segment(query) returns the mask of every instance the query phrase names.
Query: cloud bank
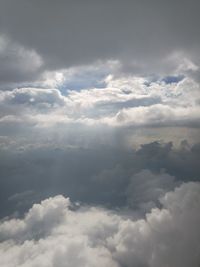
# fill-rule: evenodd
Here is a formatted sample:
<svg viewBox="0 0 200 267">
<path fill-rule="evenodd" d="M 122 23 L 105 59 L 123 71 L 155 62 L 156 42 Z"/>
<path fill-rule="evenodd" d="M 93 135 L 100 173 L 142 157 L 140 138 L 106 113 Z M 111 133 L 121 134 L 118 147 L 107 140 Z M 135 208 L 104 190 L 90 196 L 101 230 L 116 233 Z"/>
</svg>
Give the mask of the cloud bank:
<svg viewBox="0 0 200 267">
<path fill-rule="evenodd" d="M 96 136 L 99 130 L 88 136 L 87 129 L 81 139 L 72 132 L 65 140 L 55 143 L 55 136 L 50 141 L 43 139 L 38 141 L 38 144 L 34 139 L 32 145 L 25 144 L 23 139 L 21 144 L 17 143 L 9 144 L 0 156 L 1 158 L 0 164 L 1 172 L 0 188 L 1 204 L 0 212 L 1 216 L 7 216 L 17 211 L 21 214 L 25 211 L 35 202 L 53 195 L 62 194 L 69 196 L 74 201 L 78 201 L 94 205 L 101 205 L 112 208 L 129 206 L 133 209 L 149 210 L 157 204 L 157 199 L 183 181 L 198 181 L 200 170 L 199 161 L 200 153 L 199 144 L 190 145 L 184 140 L 179 147 L 174 146 L 171 142 L 167 143 L 155 142 L 144 144 L 136 150 L 129 147 L 125 148 L 123 144 L 121 135 L 113 137 L 113 132 L 105 134 L 102 138 L 102 143 L 96 143 Z M 6 139 L 1 141 L 6 143 Z M 123 137 L 124 131 L 121 132 Z M 80 146 L 76 145 L 80 142 Z"/>
<path fill-rule="evenodd" d="M 64 126 L 68 124 L 97 125 L 102 125 L 112 127 L 164 127 L 168 126 L 175 127 L 188 127 L 199 128 L 199 116 L 200 112 L 199 97 L 199 85 L 193 80 L 189 78 L 184 78 L 177 82 L 168 83 L 161 80 L 147 84 L 145 78 L 133 77 L 128 77 L 118 78 L 108 75 L 105 79 L 103 88 L 95 88 L 83 89 L 79 91 L 68 90 L 64 93 L 57 88 L 43 88 L 25 87 L 19 88 L 9 91 L 0 91 L 1 115 L 0 124 L 9 124 L 9 121 L 23 121 L 26 128 L 26 121 L 40 127 L 50 127 L 59 124 Z"/>
<path fill-rule="evenodd" d="M 187 70 L 193 68 L 190 66 L 199 65 L 199 33 L 198 29 L 199 21 L 199 3 L 197 0 L 187 1 L 162 1 L 154 0 L 150 3 L 147 1 L 134 1 L 126 0 L 125 2 L 117 1 L 94 1 L 88 0 L 83 3 L 80 1 L 67 1 L 59 0 L 58 2 L 50 1 L 43 1 L 40 3 L 33 1 L 27 2 L 23 0 L 16 2 L 2 0 L 0 4 L 1 25 L 0 31 L 29 50 L 34 49 L 40 56 L 44 63 L 43 69 L 61 69 L 67 67 L 85 65 L 90 64 L 98 60 L 104 60 L 117 59 L 121 62 L 123 71 L 139 74 L 166 73 L 173 73 L 178 69 Z"/>
</svg>

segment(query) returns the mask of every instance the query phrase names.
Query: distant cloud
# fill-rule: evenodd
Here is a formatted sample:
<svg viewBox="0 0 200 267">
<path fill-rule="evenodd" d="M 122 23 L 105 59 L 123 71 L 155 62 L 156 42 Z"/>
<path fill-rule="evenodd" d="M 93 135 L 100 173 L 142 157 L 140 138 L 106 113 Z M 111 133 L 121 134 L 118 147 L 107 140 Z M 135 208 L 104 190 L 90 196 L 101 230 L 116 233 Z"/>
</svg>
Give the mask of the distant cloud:
<svg viewBox="0 0 200 267">
<path fill-rule="evenodd" d="M 139 77 L 125 76 L 117 78 L 109 74 L 104 80 L 104 87 L 84 89 L 77 91 L 73 90 L 69 90 L 63 93 L 57 88 L 20 87 L 9 91 L 0 91 L 1 115 L 1 120 L 7 121 L 6 115 L 17 116 L 19 121 L 25 114 L 32 121 L 40 126 L 51 127 L 57 124 L 63 124 L 63 128 L 67 123 L 73 123 L 87 125 L 105 125 L 113 127 L 117 126 L 145 126 L 152 127 L 174 126 L 199 127 L 199 121 L 200 107 L 198 103 L 199 97 L 199 85 L 193 80 L 187 77 L 172 83 L 167 83 L 158 80 L 147 85 L 145 78 Z M 63 73 L 54 73 L 54 82 L 47 76 L 46 84 L 56 83 L 59 79 L 60 87 L 64 79 Z"/>
<path fill-rule="evenodd" d="M 50 89 L 30 88 L 22 88 L 18 89 L 18 88 L 11 91 L 8 91 L 1 93 L 1 98 L 2 104 L 7 105 L 17 105 L 19 108 L 21 105 L 30 106 L 38 106 L 38 109 L 40 109 L 40 104 L 42 109 L 42 104 L 47 107 L 61 106 L 65 104 L 64 98 L 61 94 L 59 90 L 54 89 Z"/>
</svg>

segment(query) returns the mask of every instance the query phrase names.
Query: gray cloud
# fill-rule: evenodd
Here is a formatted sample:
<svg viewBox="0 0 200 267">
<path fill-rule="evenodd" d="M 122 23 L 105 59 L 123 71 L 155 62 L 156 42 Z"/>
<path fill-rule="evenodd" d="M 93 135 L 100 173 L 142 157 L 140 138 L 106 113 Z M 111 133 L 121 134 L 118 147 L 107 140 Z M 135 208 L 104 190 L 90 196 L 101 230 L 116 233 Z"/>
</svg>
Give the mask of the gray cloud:
<svg viewBox="0 0 200 267">
<path fill-rule="evenodd" d="M 64 97 L 61 95 L 59 90 L 54 89 L 50 89 L 28 88 L 22 88 L 18 89 L 18 88 L 11 91 L 1 93 L 1 101 L 2 105 L 6 106 L 11 108 L 11 107 L 15 106 L 13 110 L 15 110 L 12 112 L 16 114 L 16 107 L 20 109 L 20 105 L 22 107 L 29 107 L 31 108 L 35 106 L 40 111 L 42 111 L 42 109 L 49 108 L 57 107 L 61 106 L 65 104 Z M 8 115 L 8 112 L 5 113 Z"/>
<path fill-rule="evenodd" d="M 185 141 L 178 147 L 173 147 L 173 143 L 165 143 L 155 142 L 143 145 L 136 150 L 124 147 L 121 137 L 114 138 L 112 131 L 110 138 L 108 133 L 104 132 L 101 143 L 100 137 L 97 139 L 99 128 L 93 134 L 86 129 L 84 134 L 82 127 L 81 130 L 82 138 L 80 138 L 80 132 L 76 127 L 73 132 L 71 128 L 71 137 L 68 129 L 68 139 L 66 139 L 67 145 L 63 139 L 60 144 L 55 142 L 55 138 L 48 140 L 50 132 L 47 137 L 36 144 L 35 138 L 39 142 L 37 134 L 33 133 L 33 142 L 29 144 L 25 144 L 23 136 L 21 145 L 17 141 L 2 150 L 0 165 L 1 175 L 0 186 L 1 190 L 1 203 L 0 216 L 2 217 L 18 211 L 20 214 L 29 208 L 31 203 L 36 199 L 40 199 L 61 193 L 68 196 L 74 201 L 79 201 L 84 203 L 102 205 L 110 208 L 125 207 L 130 206 L 134 211 L 142 212 L 156 205 L 157 199 L 167 191 L 172 189 L 182 181 L 186 181 L 190 180 L 195 181 L 199 179 L 200 170 L 199 165 L 199 154 L 200 156 L 199 144 L 195 144 L 191 146 Z M 18 193 L 23 193 L 30 190 L 35 192 L 32 196 L 23 197 L 23 201 L 19 200 L 14 202 L 9 200 Z"/>
<path fill-rule="evenodd" d="M 46 69 L 57 69 L 71 66 L 88 64 L 97 60 L 118 59 L 122 62 L 123 69 L 137 73 L 149 73 L 149 74 L 161 72 L 172 73 L 182 66 L 187 69 L 188 66 L 184 67 L 182 63 L 183 55 L 186 61 L 199 65 L 199 33 L 198 29 L 199 21 L 199 13 L 198 15 L 199 3 L 197 0 L 187 1 L 159 1 L 155 0 L 150 3 L 147 1 L 111 1 L 108 3 L 104 1 L 70 1 L 45 1 L 39 2 L 31 1 L 28 3 L 23 0 L 16 2 L 3 0 L 0 7 L 1 13 L 1 25 L 0 30 L 21 44 L 29 49 L 34 49 L 43 58 Z"/>
<path fill-rule="evenodd" d="M 138 173 L 135 174 L 131 177 L 129 187 L 128 185 L 127 191 L 128 201 L 129 205 L 136 209 L 140 208 L 144 211 L 146 208 L 147 212 L 151 207 L 155 207 L 158 200 L 158 199 L 166 193 L 174 188 L 177 182 L 176 180 L 175 182 L 175 177 L 169 175 L 163 172 L 159 173 L 152 173 L 151 171 L 147 170 L 143 170 Z"/>
<path fill-rule="evenodd" d="M 4 35 L 0 35 L 0 62 L 1 60 L 0 67 L 0 82 L 1 88 L 7 88 L 7 84 L 18 83 L 24 81 L 34 81 L 39 76 L 41 69 L 43 63 L 41 57 L 32 49 L 28 49 L 12 41 Z"/>
</svg>

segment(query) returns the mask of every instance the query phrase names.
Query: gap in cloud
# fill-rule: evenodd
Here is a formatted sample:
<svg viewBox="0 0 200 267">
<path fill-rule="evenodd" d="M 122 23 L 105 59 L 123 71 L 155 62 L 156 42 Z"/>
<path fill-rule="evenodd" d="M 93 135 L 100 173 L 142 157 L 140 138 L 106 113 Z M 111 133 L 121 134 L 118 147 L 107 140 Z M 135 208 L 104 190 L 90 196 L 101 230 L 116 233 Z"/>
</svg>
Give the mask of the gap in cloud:
<svg viewBox="0 0 200 267">
<path fill-rule="evenodd" d="M 161 77 L 157 75 L 153 75 L 149 77 L 146 77 L 146 78 L 143 84 L 147 87 L 150 87 L 152 84 L 157 83 L 157 84 L 161 83 L 165 83 L 167 85 L 173 84 L 177 84 L 183 80 L 186 76 L 182 74 L 172 74 L 170 75 L 166 75 L 168 76 Z"/>
<path fill-rule="evenodd" d="M 72 90 L 79 91 L 83 89 L 96 88 L 104 88 L 106 85 L 104 81 L 105 77 L 106 79 L 107 74 L 103 73 L 100 73 L 84 72 L 82 73 L 75 74 L 71 77 L 66 79 L 63 84 L 59 85 L 58 88 L 59 90 L 65 94 L 67 92 L 65 91 Z"/>
<path fill-rule="evenodd" d="M 115 73 L 118 68 L 119 68 L 120 63 L 117 61 L 112 61 L 106 60 L 108 61 L 98 61 L 93 63 L 93 64 L 75 67 L 69 68 L 62 71 L 63 78 L 62 82 L 58 83 L 56 87 L 58 89 L 64 94 L 68 91 L 78 91 L 86 89 L 95 88 L 99 89 L 101 88 L 105 88 L 106 86 L 106 79 L 111 73 Z"/>
<path fill-rule="evenodd" d="M 171 75 L 172 76 L 167 76 L 162 79 L 161 81 L 162 81 L 167 84 L 178 83 L 184 79 L 186 77 L 183 75 L 179 75 L 175 76 Z"/>
</svg>

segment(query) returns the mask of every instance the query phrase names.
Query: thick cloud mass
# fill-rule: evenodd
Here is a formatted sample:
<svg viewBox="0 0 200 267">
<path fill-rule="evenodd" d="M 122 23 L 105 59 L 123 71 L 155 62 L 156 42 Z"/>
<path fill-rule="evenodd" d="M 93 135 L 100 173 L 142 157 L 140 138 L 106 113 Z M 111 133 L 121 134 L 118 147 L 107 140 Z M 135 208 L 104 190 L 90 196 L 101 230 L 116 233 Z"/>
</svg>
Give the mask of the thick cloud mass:
<svg viewBox="0 0 200 267">
<path fill-rule="evenodd" d="M 189 266 L 198 267 L 200 262 L 199 234 L 200 212 L 200 184 L 190 182 L 182 185 L 171 192 L 166 193 L 160 200 L 162 208 L 156 208 L 146 215 L 145 219 L 134 220 L 125 216 L 121 216 L 105 209 L 90 207 L 81 207 L 74 209 L 69 200 L 60 195 L 53 198 L 46 199 L 39 204 L 34 204 L 23 219 L 8 219 L 0 223 L 1 254 L 0 261 L 1 267 L 27 266 L 25 267 L 42 266 L 40 267 L 49 266 L 59 267 L 66 266 L 88 266 L 95 267 L 100 266 L 111 267 L 141 267 L 139 266 L 154 267 L 166 266 L 177 267 L 185 267 Z"/>
<path fill-rule="evenodd" d="M 200 164 L 200 57 L 199 10 L 200 4 L 198 0 L 123 0 L 56 0 L 0 0 L 0 221 L 0 267 L 103 267 L 200 267 L 199 252 Z"/>
<path fill-rule="evenodd" d="M 96 143 L 99 129 L 89 134 L 86 128 L 81 137 L 75 134 L 76 127 L 68 136 L 65 140 L 61 140 L 61 144 L 55 143 L 55 137 L 49 140 L 41 139 L 38 144 L 34 139 L 32 144 L 25 144 L 23 138 L 21 144 L 13 142 L 2 150 L 0 165 L 1 172 L 0 189 L 1 203 L 2 203 L 0 211 L 1 217 L 10 215 L 16 211 L 21 214 L 35 202 L 50 196 L 58 194 L 68 195 L 74 201 L 79 201 L 90 204 L 98 204 L 112 208 L 129 206 L 134 210 L 140 210 L 142 213 L 157 205 L 157 199 L 183 181 L 198 181 L 200 173 L 199 159 L 200 155 L 200 144 L 190 145 L 184 140 L 179 147 L 175 147 L 171 142 L 167 143 L 155 142 L 143 145 L 137 149 L 124 148 L 121 135 L 114 137 L 114 132 L 108 132 Z M 7 140 L 3 138 L 2 142 L 6 144 Z M 33 134 L 33 138 L 38 135 Z"/>
<path fill-rule="evenodd" d="M 102 125 L 113 127 L 129 126 L 138 127 L 144 126 L 151 127 L 161 127 L 172 126 L 176 127 L 180 126 L 187 127 L 199 128 L 199 116 L 200 112 L 199 97 L 199 84 L 190 78 L 186 78 L 174 83 L 167 83 L 163 81 L 159 81 L 147 84 L 145 78 L 131 77 L 116 78 L 109 75 L 105 78 L 103 88 L 97 88 L 83 89 L 79 91 L 68 90 L 64 95 L 58 88 L 41 88 L 27 87 L 17 88 L 11 91 L 0 91 L 1 116 L 0 120 L 0 124 L 8 124 L 12 117 L 11 124 L 14 121 L 23 121 L 26 128 L 26 122 L 31 122 L 40 127 L 51 127 L 60 124 L 64 128 L 67 124 Z"/>
<path fill-rule="evenodd" d="M 193 60 L 199 62 L 199 16 L 198 12 L 199 8 L 199 1 L 195 0 L 189 1 L 162 1 L 158 0 L 148 1 L 101 1 L 62 1 L 28 1 L 21 0 L 16 2 L 8 0 L 2 0 L 0 4 L 1 25 L 0 30 L 18 42 L 27 47 L 35 50 L 41 55 L 44 60 L 46 68 L 58 69 L 75 65 L 84 65 L 95 61 L 99 59 L 119 59 L 124 66 L 124 70 L 130 70 L 138 73 L 154 73 L 160 71 L 170 72 L 176 69 L 179 64 L 180 57 L 175 55 L 183 53 L 185 59 Z"/>
</svg>

